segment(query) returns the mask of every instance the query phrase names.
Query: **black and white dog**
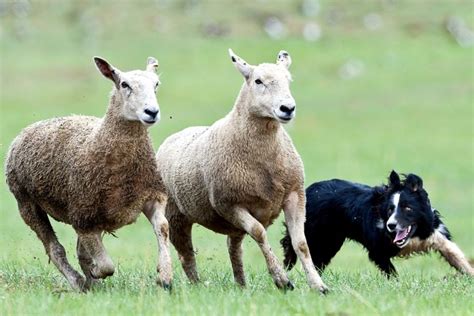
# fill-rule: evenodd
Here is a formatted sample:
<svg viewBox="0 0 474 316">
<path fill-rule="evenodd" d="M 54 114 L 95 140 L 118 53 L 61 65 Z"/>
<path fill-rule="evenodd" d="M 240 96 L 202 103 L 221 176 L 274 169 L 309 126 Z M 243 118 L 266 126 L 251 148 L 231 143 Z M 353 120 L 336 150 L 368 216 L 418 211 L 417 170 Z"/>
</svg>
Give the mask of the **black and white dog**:
<svg viewBox="0 0 474 316">
<path fill-rule="evenodd" d="M 427 192 L 423 188 L 422 178 L 410 173 L 402 181 L 396 171 L 391 171 L 388 185 L 372 187 L 365 185 L 336 179 L 314 183 L 306 189 L 306 213 L 305 234 L 314 265 L 322 271 L 340 249 L 347 238 L 361 243 L 368 251 L 369 258 L 388 276 L 397 274 L 390 258 L 397 256 L 407 256 L 411 254 L 436 250 L 456 269 L 464 274 L 474 275 L 474 270 L 456 244 L 451 241 L 450 233 L 441 220 L 439 212 L 431 207 Z M 284 264 L 289 270 L 293 267 L 297 258 L 292 246 L 290 237 L 287 232 L 280 242 L 284 250 Z"/>
</svg>

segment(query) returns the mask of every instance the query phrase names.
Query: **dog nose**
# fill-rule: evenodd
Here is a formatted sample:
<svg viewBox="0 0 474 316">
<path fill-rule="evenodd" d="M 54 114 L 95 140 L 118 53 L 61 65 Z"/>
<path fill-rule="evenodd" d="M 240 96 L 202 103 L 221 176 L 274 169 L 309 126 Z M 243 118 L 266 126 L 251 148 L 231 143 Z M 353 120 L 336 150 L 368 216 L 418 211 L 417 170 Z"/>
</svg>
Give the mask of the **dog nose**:
<svg viewBox="0 0 474 316">
<path fill-rule="evenodd" d="M 387 227 L 389 231 L 394 231 L 396 228 L 396 223 L 387 223 Z"/>
<path fill-rule="evenodd" d="M 157 115 L 159 112 L 159 110 L 157 109 L 155 110 L 149 109 L 148 108 L 144 110 L 144 113 L 148 115 L 153 119 L 155 119 Z"/>
<path fill-rule="evenodd" d="M 295 106 L 293 105 L 281 105 L 279 109 L 280 109 L 280 111 L 289 115 L 295 110 Z"/>
</svg>

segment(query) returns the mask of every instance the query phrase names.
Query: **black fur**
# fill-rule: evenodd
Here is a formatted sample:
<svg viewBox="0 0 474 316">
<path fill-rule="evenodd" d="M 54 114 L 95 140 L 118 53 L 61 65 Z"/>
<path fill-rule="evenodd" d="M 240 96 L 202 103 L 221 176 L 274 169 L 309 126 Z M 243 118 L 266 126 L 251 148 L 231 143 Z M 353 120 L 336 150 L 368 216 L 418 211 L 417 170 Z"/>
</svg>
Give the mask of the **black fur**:
<svg viewBox="0 0 474 316">
<path fill-rule="evenodd" d="M 411 226 L 408 237 L 404 239 L 408 242 L 410 238 L 417 237 L 422 240 L 428 237 L 443 224 L 438 211 L 432 209 L 421 178 L 413 174 L 409 174 L 402 181 L 395 171 L 391 172 L 388 185 L 372 187 L 365 185 L 336 179 L 314 183 L 306 189 L 306 212 L 305 233 L 314 265 L 322 271 L 340 249 L 346 239 L 350 239 L 359 242 L 367 249 L 369 257 L 387 276 L 396 274 L 395 268 L 391 262 L 391 258 L 397 256 L 402 249 L 394 244 L 395 233 L 388 232 L 387 221 L 394 211 L 396 211 L 397 224 L 401 227 Z M 290 270 L 296 262 L 296 254 L 293 249 L 287 229 L 286 234 L 280 242 L 284 249 L 284 264 Z M 396 193 L 400 193 L 398 208 L 394 210 L 392 196 Z M 439 230 L 449 239 L 451 238 L 448 229 Z"/>
</svg>

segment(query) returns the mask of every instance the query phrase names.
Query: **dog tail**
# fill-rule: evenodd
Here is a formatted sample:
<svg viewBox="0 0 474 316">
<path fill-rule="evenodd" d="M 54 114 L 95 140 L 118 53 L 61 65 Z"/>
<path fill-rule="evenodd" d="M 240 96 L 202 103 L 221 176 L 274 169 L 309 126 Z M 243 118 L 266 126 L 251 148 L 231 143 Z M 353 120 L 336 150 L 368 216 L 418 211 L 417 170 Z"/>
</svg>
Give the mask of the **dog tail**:
<svg viewBox="0 0 474 316">
<path fill-rule="evenodd" d="M 280 243 L 283 249 L 284 253 L 284 265 L 287 270 L 291 270 L 295 264 L 297 260 L 297 256 L 293 248 L 291 238 L 288 231 L 286 224 L 284 224 L 285 229 L 285 233 L 284 237 L 280 240 Z"/>
</svg>

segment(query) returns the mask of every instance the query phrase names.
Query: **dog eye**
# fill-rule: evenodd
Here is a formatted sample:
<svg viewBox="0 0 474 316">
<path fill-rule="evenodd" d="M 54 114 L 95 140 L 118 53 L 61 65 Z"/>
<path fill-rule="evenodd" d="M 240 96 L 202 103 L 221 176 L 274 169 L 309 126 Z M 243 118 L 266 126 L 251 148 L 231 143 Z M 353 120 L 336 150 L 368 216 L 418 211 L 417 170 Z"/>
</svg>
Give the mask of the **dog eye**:
<svg viewBox="0 0 474 316">
<path fill-rule="evenodd" d="M 410 207 L 404 207 L 404 210 L 407 211 L 412 211 L 412 208 Z"/>
<path fill-rule="evenodd" d="M 121 87 L 125 89 L 130 89 L 131 91 L 131 88 L 127 82 L 123 81 L 121 84 Z"/>
<path fill-rule="evenodd" d="M 256 79 L 255 82 L 258 86 L 259 85 L 263 83 L 262 82 L 260 79 Z"/>
</svg>

